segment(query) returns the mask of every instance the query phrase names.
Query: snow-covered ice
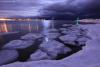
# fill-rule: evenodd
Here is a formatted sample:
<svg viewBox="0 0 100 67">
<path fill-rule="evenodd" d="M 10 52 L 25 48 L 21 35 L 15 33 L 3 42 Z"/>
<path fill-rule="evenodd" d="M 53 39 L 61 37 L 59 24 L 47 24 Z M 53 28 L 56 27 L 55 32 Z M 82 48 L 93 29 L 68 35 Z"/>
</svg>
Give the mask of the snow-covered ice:
<svg viewBox="0 0 100 67">
<path fill-rule="evenodd" d="M 29 61 L 35 61 L 44 60 L 48 60 L 53 58 L 48 55 L 46 54 L 48 53 L 41 51 L 39 48 L 35 53 L 31 54 Z"/>
<path fill-rule="evenodd" d="M 62 62 L 67 64 L 68 67 L 91 67 L 89 66 L 93 67 L 91 66 L 95 67 L 96 64 L 100 64 L 100 38 L 99 40 L 97 39 L 93 39 L 95 40 L 91 40 L 87 41 L 87 43 L 85 47 L 84 46 L 83 50 L 80 51 L 75 54 L 72 55 L 62 60 Z M 99 65 L 99 67 L 100 67 L 100 66 Z"/>
<path fill-rule="evenodd" d="M 37 39 L 44 37 L 42 36 L 44 35 L 40 34 L 29 33 L 21 37 L 21 39 L 26 40 L 33 40 L 33 41 Z"/>
<path fill-rule="evenodd" d="M 18 40 L 14 40 L 12 41 L 11 41 L 3 46 L 2 49 L 24 49 L 34 44 L 32 43 L 35 41 L 30 41 Z"/>
<path fill-rule="evenodd" d="M 44 41 L 41 45 L 40 43 L 40 49 L 45 52 L 49 55 L 54 58 L 56 58 L 58 54 L 66 54 L 66 53 L 71 51 L 71 49 L 67 47 L 63 44 L 55 40 L 49 40 L 48 42 Z"/>
<path fill-rule="evenodd" d="M 60 33 L 47 33 L 46 36 L 48 39 L 55 39 L 59 37 L 60 35 Z"/>
<path fill-rule="evenodd" d="M 55 60 L 47 60 L 39 61 L 25 62 L 18 62 L 6 65 L 0 66 L 3 67 L 34 67 L 32 66 L 37 67 L 100 67 L 100 25 L 98 24 L 94 25 L 93 24 L 89 25 L 84 25 L 81 27 L 88 29 L 87 35 L 88 34 L 92 39 L 87 41 L 86 44 L 86 46 L 82 48 L 84 49 L 72 55 L 61 60 L 57 60 L 59 61 Z"/>
<path fill-rule="evenodd" d="M 88 31 L 87 35 L 91 37 L 92 39 L 99 38 L 100 38 L 100 24 L 92 24 L 88 25 L 81 25 L 82 28 L 87 29 L 88 29 Z"/>
<path fill-rule="evenodd" d="M 65 36 L 60 36 L 59 39 L 65 43 L 68 44 L 75 45 L 75 41 L 77 38 L 77 36 L 75 35 L 63 35 Z"/>
<path fill-rule="evenodd" d="M 77 41 L 79 45 L 85 45 L 85 43 L 88 42 L 86 41 L 90 39 L 86 37 L 80 37 L 76 39 L 78 40 L 75 41 Z"/>
<path fill-rule="evenodd" d="M 52 60 L 54 61 L 50 60 L 40 60 L 42 61 L 37 61 L 25 62 L 16 62 L 11 64 L 0 66 L 3 67 L 67 67 L 67 65 L 62 63 L 57 62 L 59 61 Z"/>
<path fill-rule="evenodd" d="M 62 31 L 66 31 L 68 29 L 64 28 L 61 28 L 58 30 Z"/>
<path fill-rule="evenodd" d="M 18 57 L 19 56 L 17 51 L 15 50 L 1 50 L 0 53 L 0 65 L 6 64 L 11 62 L 15 61 Z"/>
</svg>

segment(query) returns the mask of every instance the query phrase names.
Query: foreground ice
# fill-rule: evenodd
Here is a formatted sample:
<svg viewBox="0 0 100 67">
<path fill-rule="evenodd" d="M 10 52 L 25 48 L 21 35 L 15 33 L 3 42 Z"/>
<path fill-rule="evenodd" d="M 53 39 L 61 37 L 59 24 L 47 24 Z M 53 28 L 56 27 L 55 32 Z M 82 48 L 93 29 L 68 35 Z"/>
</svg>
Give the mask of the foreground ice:
<svg viewBox="0 0 100 67">
<path fill-rule="evenodd" d="M 82 25 L 81 27 L 85 28 L 83 29 L 88 29 L 88 31 L 87 35 L 89 36 L 93 39 L 98 38 L 100 38 L 100 24 L 93 24 L 95 25 L 92 24 L 90 25 Z"/>
<path fill-rule="evenodd" d="M 18 56 L 18 52 L 15 50 L 1 50 L 0 53 L 0 65 L 6 64 L 12 62 L 16 60 Z"/>
<path fill-rule="evenodd" d="M 40 49 L 45 52 L 50 56 L 53 58 L 56 58 L 58 54 L 66 54 L 71 51 L 71 49 L 67 47 L 63 44 L 55 40 L 49 40 L 48 42 L 44 41 L 41 45 L 40 43 Z"/>
<path fill-rule="evenodd" d="M 80 51 L 75 54 L 72 55 L 62 60 L 61 62 L 66 63 L 68 67 L 100 67 L 100 32 L 99 34 L 100 30 L 100 24 L 95 24 L 97 25 L 83 25 L 84 28 L 88 29 L 88 33 L 87 33 L 92 39 L 87 41 L 86 44 L 87 45 L 83 48 L 84 49 Z"/>
<path fill-rule="evenodd" d="M 27 34 L 21 37 L 21 39 L 26 40 L 33 40 L 33 41 L 37 39 L 42 38 L 44 36 L 42 34 L 38 34 L 31 33 Z"/>
<path fill-rule="evenodd" d="M 58 30 L 62 31 L 66 31 L 68 29 L 64 28 L 61 28 Z"/>
<path fill-rule="evenodd" d="M 59 31 L 57 29 L 53 28 L 54 29 L 47 29 L 46 32 L 42 33 L 44 34 L 46 38 L 51 39 L 55 39 L 59 37 L 60 35 Z"/>
<path fill-rule="evenodd" d="M 80 26 L 72 25 L 74 26 L 68 27 L 68 28 L 63 30 L 61 33 L 66 34 L 64 35 L 59 37 L 59 39 L 65 43 L 66 44 L 68 44 L 78 46 L 84 45 L 85 43 L 88 39 L 87 35 L 86 37 L 87 31 L 87 29 L 85 29 Z"/>
<path fill-rule="evenodd" d="M 46 36 L 48 39 L 55 39 L 59 37 L 60 35 L 60 33 L 47 33 Z"/>
<path fill-rule="evenodd" d="M 58 38 L 60 39 L 60 40 L 67 44 L 75 45 L 75 41 L 77 38 L 77 36 L 75 35 L 65 35 Z"/>
<path fill-rule="evenodd" d="M 58 30 L 54 28 L 50 29 L 48 29 L 48 32 L 51 33 L 58 33 Z"/>
<path fill-rule="evenodd" d="M 71 49 L 67 47 L 63 44 L 55 40 L 51 40 L 47 41 L 44 41 L 42 44 L 41 43 L 39 48 L 35 53 L 31 54 L 30 59 L 31 60 L 35 61 L 36 60 L 50 60 L 55 59 L 58 55 L 59 54 L 66 54 L 71 51 Z"/>
<path fill-rule="evenodd" d="M 85 45 L 85 43 L 90 39 L 86 37 L 78 37 L 76 41 L 77 43 L 78 41 L 78 45 Z"/>
<path fill-rule="evenodd" d="M 48 55 L 46 54 L 48 53 L 41 51 L 40 49 L 35 52 L 36 53 L 31 54 L 29 61 L 37 61 L 42 60 L 46 60 L 53 59 Z"/>
<path fill-rule="evenodd" d="M 66 58 L 62 60 L 62 62 L 67 64 L 68 67 L 96 67 L 96 65 L 100 64 L 100 39 L 96 39 L 88 41 L 87 42 L 87 43 L 85 47 L 84 47 L 82 51 L 80 51 L 77 53 L 73 55 L 71 55 L 71 56 Z M 99 67 L 100 67 L 100 65 L 98 66 Z"/>
<path fill-rule="evenodd" d="M 87 41 L 86 46 L 83 48 L 84 49 L 70 56 L 58 61 L 55 60 L 51 61 L 53 60 L 49 61 L 50 60 L 39 61 L 25 62 L 24 63 L 18 62 L 6 65 L 0 66 L 3 67 L 34 67 L 32 66 L 37 67 L 100 67 L 100 32 L 99 34 L 100 30 L 100 25 L 99 24 L 97 25 L 87 25 L 82 27 L 87 28 L 88 28 L 89 31 L 88 32 L 89 36 L 93 38 L 92 39 Z"/>
<path fill-rule="evenodd" d="M 2 49 L 24 49 L 32 45 L 33 45 L 33 41 L 29 41 L 19 40 L 15 40 L 11 41 L 3 46 Z"/>
<path fill-rule="evenodd" d="M 26 66 L 30 67 L 34 67 L 32 66 L 37 67 L 100 67 L 100 39 L 95 39 L 87 41 L 87 45 L 86 43 L 87 46 L 83 48 L 84 49 L 80 51 L 75 54 L 72 55 L 59 61 L 51 61 L 47 60 L 43 61 L 28 62 L 22 63 L 18 62 L 20 63 L 15 63 L 7 65 L 1 66 L 2 67 L 17 67 L 15 66 L 22 67 L 28 67 Z"/>
<path fill-rule="evenodd" d="M 1 66 L 2 67 L 67 67 L 67 65 L 62 63 L 60 63 L 54 60 L 53 61 L 49 60 L 40 60 L 42 61 L 37 61 L 33 62 L 35 61 L 29 62 L 16 62 L 12 64 Z"/>
</svg>

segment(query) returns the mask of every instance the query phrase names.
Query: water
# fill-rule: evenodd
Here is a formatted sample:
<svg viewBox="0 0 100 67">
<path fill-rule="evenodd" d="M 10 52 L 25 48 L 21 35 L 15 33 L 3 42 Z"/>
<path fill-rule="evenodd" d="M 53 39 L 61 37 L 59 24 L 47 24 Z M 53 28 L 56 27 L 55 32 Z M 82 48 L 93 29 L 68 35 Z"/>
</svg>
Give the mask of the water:
<svg viewBox="0 0 100 67">
<path fill-rule="evenodd" d="M 35 22 L 37 21 L 31 22 L 24 22 L 10 21 L 7 22 L 3 21 L 5 22 L 0 22 L 0 33 L 9 32 L 24 32 L 22 33 L 29 32 L 37 32 L 41 31 L 42 27 L 41 28 L 42 24 L 41 22 Z"/>
<path fill-rule="evenodd" d="M 65 23 L 68 24 L 68 23 L 75 24 L 75 21 L 71 21 L 61 20 L 36 20 L 32 21 L 0 21 L 0 33 L 9 32 L 17 32 L 15 31 L 24 33 L 27 32 L 32 32 L 36 33 L 41 32 L 46 29 L 49 28 L 57 28 L 61 26 L 61 25 Z"/>
<path fill-rule="evenodd" d="M 63 25 L 61 24 L 69 24 L 67 23 L 75 24 L 75 21 L 60 20 L 36 20 L 32 21 L 0 21 L 0 47 L 3 43 L 4 44 L 12 40 L 20 38 L 20 36 L 21 36 L 28 33 L 32 32 L 33 33 L 48 33 L 47 30 L 47 29 L 52 28 L 59 28 Z M 45 38 L 46 41 L 48 41 L 48 38 Z"/>
</svg>

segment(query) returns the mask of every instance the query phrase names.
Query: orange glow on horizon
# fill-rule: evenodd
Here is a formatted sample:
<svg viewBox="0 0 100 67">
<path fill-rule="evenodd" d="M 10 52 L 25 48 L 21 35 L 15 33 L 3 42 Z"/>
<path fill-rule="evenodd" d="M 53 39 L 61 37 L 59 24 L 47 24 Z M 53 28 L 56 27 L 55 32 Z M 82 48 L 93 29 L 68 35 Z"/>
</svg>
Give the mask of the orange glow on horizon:
<svg viewBox="0 0 100 67">
<path fill-rule="evenodd" d="M 0 21 L 8 21 L 13 19 L 1 18 L 0 17 Z"/>
</svg>

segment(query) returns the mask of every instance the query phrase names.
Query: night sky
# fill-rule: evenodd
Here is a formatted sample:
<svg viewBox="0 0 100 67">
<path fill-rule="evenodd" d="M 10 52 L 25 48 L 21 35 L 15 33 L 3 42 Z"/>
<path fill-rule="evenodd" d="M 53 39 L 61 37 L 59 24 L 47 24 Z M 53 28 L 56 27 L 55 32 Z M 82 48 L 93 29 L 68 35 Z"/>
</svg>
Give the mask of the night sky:
<svg viewBox="0 0 100 67">
<path fill-rule="evenodd" d="M 66 19 L 74 18 L 78 17 L 78 16 L 82 18 L 92 17 L 93 18 L 99 18 L 100 16 L 100 0 L 0 0 L 0 17 L 12 17 L 14 16 L 18 17 L 16 16 L 29 17 L 51 17 L 49 18 L 53 17 L 59 19 L 66 18 L 64 19 L 68 18 Z"/>
</svg>

